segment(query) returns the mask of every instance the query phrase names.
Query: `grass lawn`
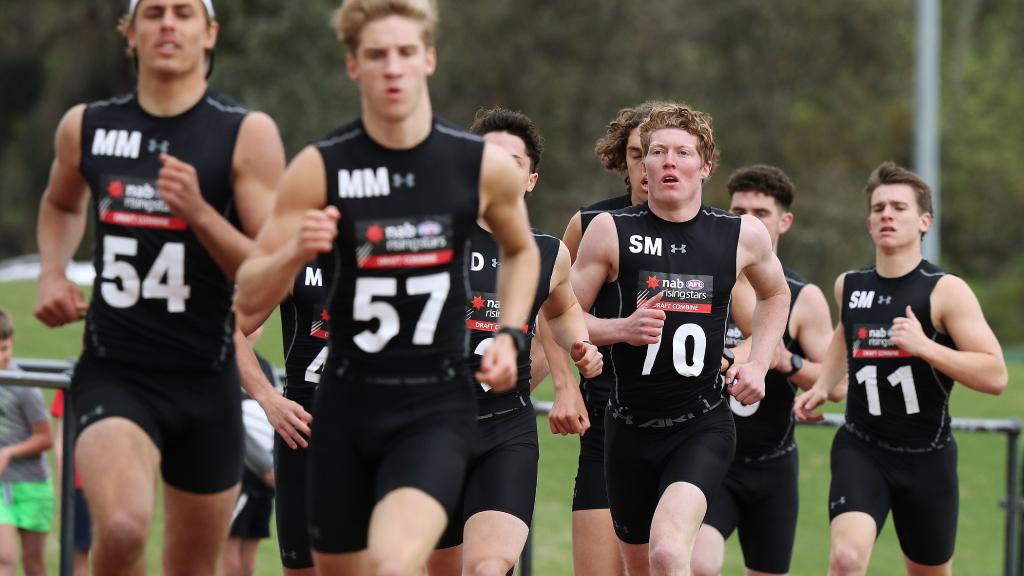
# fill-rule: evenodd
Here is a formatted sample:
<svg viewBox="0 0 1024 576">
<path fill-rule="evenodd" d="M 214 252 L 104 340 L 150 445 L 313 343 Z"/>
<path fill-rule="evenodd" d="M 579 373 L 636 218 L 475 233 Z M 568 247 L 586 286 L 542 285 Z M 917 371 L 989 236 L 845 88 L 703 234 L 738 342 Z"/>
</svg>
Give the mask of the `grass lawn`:
<svg viewBox="0 0 1024 576">
<path fill-rule="evenodd" d="M 1002 435 L 958 433 L 961 506 L 954 571 L 962 575 L 994 575 L 1002 571 L 1005 517 L 999 503 L 1005 492 L 1006 439 Z M 553 436 L 548 431 L 546 419 L 538 418 L 541 442 L 541 462 L 534 535 L 534 574 L 542 576 L 571 574 L 570 505 L 578 451 L 578 439 Z M 828 519 L 825 505 L 829 480 L 829 448 L 834 431 L 830 429 L 800 427 L 797 434 L 800 445 L 801 491 L 801 510 L 792 575 L 825 573 L 828 550 Z M 31 317 L 35 286 L 29 283 L 0 284 L 0 304 L 15 316 L 17 336 L 15 356 L 38 358 L 71 358 L 78 354 L 81 336 L 81 324 L 57 330 L 46 329 Z M 1024 412 L 1024 363 L 1018 355 L 1010 364 L 1011 383 L 1007 392 L 997 399 L 957 387 L 951 408 L 955 417 L 1000 418 L 1020 417 Z M 903 574 L 902 559 L 890 519 L 880 537 L 872 559 L 871 574 Z M 280 325 L 275 313 L 258 348 L 276 366 L 282 365 Z M 274 541 L 266 541 L 260 547 L 256 574 L 280 574 L 280 566 Z M 162 516 L 159 506 L 148 552 L 151 573 L 159 573 Z M 742 559 L 735 537 L 729 540 L 724 574 L 742 574 Z M 56 528 L 48 546 L 53 571 L 57 564 Z M 537 398 L 551 399 L 550 385 L 545 383 L 538 389 Z"/>
</svg>

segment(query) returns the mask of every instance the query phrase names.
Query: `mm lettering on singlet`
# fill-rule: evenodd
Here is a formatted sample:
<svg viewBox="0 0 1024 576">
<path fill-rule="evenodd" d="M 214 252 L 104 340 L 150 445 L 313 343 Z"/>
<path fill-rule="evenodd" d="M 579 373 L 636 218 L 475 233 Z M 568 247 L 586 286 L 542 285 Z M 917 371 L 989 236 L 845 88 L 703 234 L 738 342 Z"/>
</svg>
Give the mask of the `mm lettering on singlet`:
<svg viewBox="0 0 1024 576">
<path fill-rule="evenodd" d="M 110 224 L 131 227 L 181 231 L 187 229 L 187 223 L 182 219 L 173 215 L 168 205 L 161 199 L 155 180 L 124 176 L 104 176 L 103 194 L 99 201 L 98 208 L 99 217 L 102 222 Z"/>
<path fill-rule="evenodd" d="M 446 214 L 401 218 L 362 220 L 355 222 L 357 238 L 359 242 L 356 255 L 358 269 L 381 269 L 431 267 L 449 263 L 453 257 L 451 216 Z"/>
<path fill-rule="evenodd" d="M 662 291 L 663 296 L 661 301 L 657 303 L 652 307 L 669 312 L 680 312 L 710 314 L 712 310 L 713 288 L 713 276 L 699 275 L 674 274 L 650 271 L 640 271 L 637 301 L 638 305 Z"/>
<path fill-rule="evenodd" d="M 852 358 L 907 358 L 911 355 L 892 343 L 892 326 L 884 324 L 856 324 L 854 328 L 854 340 L 852 344 Z"/>
<path fill-rule="evenodd" d="M 500 302 L 495 293 L 481 292 L 477 292 L 473 291 L 470 296 L 468 305 L 466 309 L 466 319 L 468 329 L 473 330 L 489 332 L 494 332 L 499 328 L 500 308 Z"/>
</svg>

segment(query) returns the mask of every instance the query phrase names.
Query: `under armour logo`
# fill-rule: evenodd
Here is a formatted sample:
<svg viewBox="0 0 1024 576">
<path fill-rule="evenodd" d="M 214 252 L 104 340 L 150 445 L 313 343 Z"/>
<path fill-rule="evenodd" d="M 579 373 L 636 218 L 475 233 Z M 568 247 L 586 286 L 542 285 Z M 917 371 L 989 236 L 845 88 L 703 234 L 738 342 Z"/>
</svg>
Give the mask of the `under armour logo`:
<svg viewBox="0 0 1024 576">
<path fill-rule="evenodd" d="M 684 254 L 686 253 L 686 244 L 682 244 L 678 245 L 674 244 L 669 245 L 671 249 L 671 253 L 675 253 L 678 252 Z"/>
<path fill-rule="evenodd" d="M 392 174 L 392 186 L 395 188 L 399 188 L 403 186 L 410 188 L 415 187 L 415 175 L 411 172 L 404 175 L 398 173 Z"/>
<path fill-rule="evenodd" d="M 492 258 L 492 268 L 496 268 L 500 266 L 500 260 L 496 258 Z"/>
<path fill-rule="evenodd" d="M 835 509 L 835 507 L 839 505 L 843 505 L 846 503 L 845 496 L 841 496 L 838 500 L 829 502 L 830 509 Z"/>
<path fill-rule="evenodd" d="M 281 554 L 282 558 L 289 558 L 293 560 L 297 560 L 297 552 L 295 551 L 286 551 L 282 550 Z"/>
<path fill-rule="evenodd" d="M 892 299 L 892 296 L 881 296 L 881 294 L 878 298 L 878 302 L 880 305 L 883 304 L 890 304 Z"/>
<path fill-rule="evenodd" d="M 96 417 L 101 416 L 104 412 L 104 408 L 101 404 L 91 411 L 84 414 L 79 417 L 79 427 L 85 426 L 88 422 Z"/>
<path fill-rule="evenodd" d="M 150 153 L 154 153 L 158 151 L 166 155 L 169 151 L 169 141 L 165 140 L 157 140 L 151 138 L 148 142 L 148 150 Z"/>
</svg>

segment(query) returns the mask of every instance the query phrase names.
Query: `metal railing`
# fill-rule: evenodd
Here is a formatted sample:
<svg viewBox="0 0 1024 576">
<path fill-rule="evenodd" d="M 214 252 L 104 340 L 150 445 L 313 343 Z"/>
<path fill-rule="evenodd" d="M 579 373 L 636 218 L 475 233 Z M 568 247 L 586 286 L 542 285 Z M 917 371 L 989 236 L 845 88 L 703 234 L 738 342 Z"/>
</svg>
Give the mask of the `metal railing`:
<svg viewBox="0 0 1024 576">
<path fill-rule="evenodd" d="M 1003 420 L 960 418 L 953 418 L 951 426 L 955 432 L 969 432 L 999 433 L 1007 435 L 1007 462 L 1005 499 L 999 504 L 1005 509 L 1004 575 L 1009 576 L 1024 576 L 1024 469 L 1021 464 L 1020 449 L 1021 422 L 1017 418 Z M 71 402 L 65 401 L 63 437 L 64 447 L 62 465 L 64 471 L 61 484 L 60 552 L 59 576 L 69 576 L 73 574 L 74 471 L 73 451 L 75 428 Z M 28 386 L 67 389 L 70 383 L 70 375 L 73 365 L 70 361 L 35 359 L 14 359 L 19 370 L 0 371 L 0 385 Z M 532 576 L 532 529 L 523 551 L 519 569 L 522 576 Z M 814 423 L 799 423 L 806 426 L 821 426 L 837 428 L 846 421 L 841 414 L 824 414 L 824 420 Z M 542 415 L 549 413 L 553 402 L 534 400 L 535 413 Z M 278 374 L 283 376 L 283 370 L 277 369 Z"/>
</svg>

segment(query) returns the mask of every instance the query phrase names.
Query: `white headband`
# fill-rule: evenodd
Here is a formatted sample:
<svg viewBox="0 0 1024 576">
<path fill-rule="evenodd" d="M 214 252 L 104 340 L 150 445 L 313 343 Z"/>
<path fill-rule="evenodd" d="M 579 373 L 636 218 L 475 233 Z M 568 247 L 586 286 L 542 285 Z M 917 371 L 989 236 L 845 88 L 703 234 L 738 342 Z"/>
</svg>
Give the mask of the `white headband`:
<svg viewBox="0 0 1024 576">
<path fill-rule="evenodd" d="M 201 0 L 201 2 L 205 7 L 208 14 L 210 18 L 214 18 L 215 14 L 214 9 L 212 4 L 212 0 Z M 134 14 L 135 11 L 140 1 L 141 0 L 130 0 L 129 7 L 129 14 Z"/>
</svg>

